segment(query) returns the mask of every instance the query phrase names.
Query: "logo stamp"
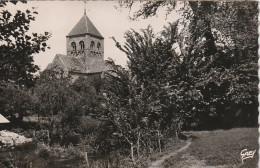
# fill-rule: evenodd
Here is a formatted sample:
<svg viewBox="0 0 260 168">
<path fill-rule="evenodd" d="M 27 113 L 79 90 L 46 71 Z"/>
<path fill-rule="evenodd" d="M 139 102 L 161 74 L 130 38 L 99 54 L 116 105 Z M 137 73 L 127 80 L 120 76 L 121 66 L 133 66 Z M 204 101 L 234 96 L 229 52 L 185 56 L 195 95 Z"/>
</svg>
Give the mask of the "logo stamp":
<svg viewBox="0 0 260 168">
<path fill-rule="evenodd" d="M 248 151 L 247 149 L 243 149 L 240 154 L 241 156 L 242 163 L 243 163 L 245 159 L 252 158 L 253 158 L 256 151 L 257 150 Z"/>
</svg>

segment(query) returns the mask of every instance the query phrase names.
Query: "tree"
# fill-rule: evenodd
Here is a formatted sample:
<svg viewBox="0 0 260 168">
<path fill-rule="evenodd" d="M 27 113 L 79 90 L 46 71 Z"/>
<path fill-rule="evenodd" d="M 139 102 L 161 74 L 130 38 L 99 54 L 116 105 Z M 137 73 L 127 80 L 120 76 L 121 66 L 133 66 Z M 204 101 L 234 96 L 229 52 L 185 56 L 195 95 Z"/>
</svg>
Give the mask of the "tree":
<svg viewBox="0 0 260 168">
<path fill-rule="evenodd" d="M 169 25 L 156 37 L 151 27 L 149 27 L 139 33 L 133 30 L 126 32 L 125 37 L 126 41 L 123 45 L 114 40 L 118 48 L 125 53 L 129 60 L 128 65 L 129 70 L 110 62 L 113 69 L 105 73 L 105 77 L 108 81 L 108 86 L 104 87 L 105 103 L 105 115 L 112 124 L 114 129 L 114 139 L 120 139 L 124 146 L 129 147 L 130 154 L 134 163 L 135 153 L 138 156 L 139 149 L 151 148 L 151 141 L 157 140 L 159 151 L 163 137 L 167 136 L 167 132 L 175 132 L 177 138 L 185 124 L 188 128 L 192 121 L 204 128 L 210 129 L 213 120 L 234 117 L 232 107 L 242 103 L 247 105 L 253 102 L 257 102 L 256 95 L 257 82 L 256 71 L 255 47 L 246 49 L 249 54 L 245 54 L 246 60 L 240 59 L 239 52 L 239 48 L 234 48 L 237 38 L 233 37 L 229 39 L 230 30 L 226 29 L 221 30 L 218 26 L 224 22 L 220 19 L 224 17 L 225 11 L 222 3 L 208 2 L 182 2 L 189 6 L 182 9 L 183 13 L 183 17 L 176 22 Z M 136 17 L 144 16 L 145 17 L 155 14 L 159 6 L 170 5 L 169 11 L 174 9 L 176 2 L 158 1 L 155 2 L 149 1 L 136 13 Z M 174 48 L 177 44 L 181 50 L 181 54 L 177 54 Z M 210 16 L 214 13 L 210 10 L 218 10 L 214 20 Z M 256 37 L 250 36 L 251 41 L 253 45 Z M 249 82 L 250 87 L 246 87 L 245 82 Z M 255 5 L 251 5 L 252 9 L 255 9 Z M 132 2 L 126 3 L 131 6 Z M 240 4 L 236 7 L 240 9 Z M 249 19 L 252 14 L 248 14 Z M 251 30 L 256 31 L 256 27 Z M 215 126 L 220 126 L 219 122 Z M 223 126 L 227 129 L 227 124 Z"/>
<path fill-rule="evenodd" d="M 179 3 L 167 1 L 158 1 L 154 2 L 150 1 L 148 2 L 143 2 L 143 6 L 134 14 L 132 19 L 136 19 L 140 17 L 146 18 L 155 15 L 159 8 L 164 7 L 168 9 L 166 14 L 171 11 L 175 10 L 176 6 L 182 4 L 180 9 L 182 17 L 179 19 L 179 23 L 183 28 L 178 35 L 177 43 L 181 50 L 181 55 L 182 59 L 181 63 L 183 66 L 181 71 L 175 70 L 179 72 L 187 74 L 187 77 L 181 78 L 180 82 L 184 80 L 187 86 L 186 91 L 192 91 L 194 87 L 201 98 L 198 105 L 194 107 L 197 119 L 203 122 L 208 121 L 210 116 L 217 118 L 221 117 L 225 118 L 235 111 L 230 108 L 239 105 L 253 105 L 256 110 L 257 104 L 257 12 L 257 2 L 183 2 Z M 131 8 L 134 2 L 132 1 L 122 2 L 122 5 Z M 176 78 L 171 81 L 178 81 Z"/>
<path fill-rule="evenodd" d="M 189 85 L 184 83 L 191 82 L 185 73 L 186 64 L 182 63 L 180 56 L 173 52 L 172 45 L 177 42 L 177 22 L 170 25 L 165 31 L 161 33 L 161 37 L 155 37 L 153 30 L 149 27 L 139 33 L 133 30 L 129 31 L 125 34 L 126 42 L 123 46 L 114 39 L 118 48 L 126 54 L 129 60 L 127 70 L 111 62 L 112 70 L 107 72 L 105 77 L 111 84 L 104 88 L 106 105 L 105 107 L 107 119 L 112 122 L 117 131 L 113 133 L 123 139 L 130 147 L 130 152 L 134 163 L 134 151 L 136 151 L 137 157 L 141 148 L 147 150 L 153 148 L 155 139 L 157 148 L 161 151 L 162 139 L 167 133 L 175 131 L 177 138 L 180 132 L 182 124 L 189 113 L 191 108 L 197 103 L 200 96 L 196 89 L 187 92 Z M 189 104 L 186 103 L 190 100 Z"/>
<path fill-rule="evenodd" d="M 35 15 L 38 13 L 33 9 L 32 11 L 27 9 L 25 13 L 19 10 L 13 15 L 6 9 L 7 1 L 1 1 L 0 6 L 1 11 L 0 14 L 0 38 L 1 42 L 0 49 L 0 81 L 12 81 L 19 85 L 24 85 L 29 87 L 33 85 L 35 77 L 33 74 L 39 70 L 38 66 L 33 64 L 33 54 L 38 53 L 41 51 L 45 51 L 46 47 L 49 48 L 46 43 L 50 36 L 50 35 L 47 31 L 43 34 L 32 33 L 32 36 L 28 32 L 30 23 L 35 20 Z M 15 4 L 20 2 L 18 1 L 11 1 L 7 3 L 11 3 Z M 26 1 L 19 1 L 22 3 L 26 3 Z"/>
<path fill-rule="evenodd" d="M 134 101 L 135 93 L 135 87 L 132 76 L 125 69 L 120 66 L 115 65 L 112 59 L 109 63 L 113 70 L 107 72 L 105 77 L 109 84 L 104 87 L 105 104 L 105 108 L 104 115 L 110 122 L 115 129 L 113 131 L 111 136 L 114 136 L 114 139 L 120 139 L 121 143 L 125 144 L 130 147 L 130 155 L 132 159 L 133 163 L 135 163 L 134 150 L 135 145 L 137 144 L 138 136 L 140 132 L 140 126 L 141 122 L 140 121 L 141 117 L 138 116 L 139 111 L 138 110 L 140 106 L 136 105 Z"/>
<path fill-rule="evenodd" d="M 135 79 L 138 87 L 137 92 L 139 91 L 140 97 L 144 102 L 145 107 L 142 113 L 147 113 L 146 116 L 148 116 L 151 123 L 156 124 L 159 130 L 163 129 L 163 123 L 166 118 L 173 118 L 166 115 L 172 115 L 168 114 L 163 115 L 163 108 L 168 107 L 167 102 L 165 97 L 165 93 L 163 88 L 168 84 L 169 86 L 169 77 L 167 73 L 172 65 L 172 61 L 176 63 L 179 59 L 176 53 L 172 50 L 172 46 L 176 41 L 177 23 L 176 23 L 169 26 L 169 31 L 173 34 L 167 34 L 166 31 L 162 33 L 162 37 L 158 38 L 155 37 L 151 27 L 146 30 L 141 30 L 142 34 L 132 31 L 133 32 L 128 31 L 125 36 L 126 38 L 126 42 L 124 46 L 121 46 L 118 42 L 117 45 L 123 52 L 125 52 L 129 60 L 128 65 L 131 74 Z M 169 120 L 167 124 L 166 125 L 170 123 L 170 121 Z M 166 117 L 163 119 L 161 118 Z"/>
<path fill-rule="evenodd" d="M 79 94 L 72 89 L 69 77 L 63 76 L 64 72 L 58 72 L 50 70 L 46 70 L 40 74 L 40 77 L 36 81 L 35 87 L 33 89 L 34 95 L 37 99 L 37 106 L 38 122 L 40 126 L 47 125 L 48 130 L 50 131 L 50 135 L 53 140 L 60 140 L 62 141 L 67 139 L 65 135 L 69 135 L 73 133 L 79 122 L 79 118 L 84 112 L 83 96 Z"/>
<path fill-rule="evenodd" d="M 103 82 L 99 75 L 95 75 L 91 76 L 80 77 L 74 82 L 73 82 L 71 86 L 73 90 L 77 92 L 79 94 L 84 98 L 84 102 L 85 114 L 83 115 L 90 115 L 97 118 L 99 117 L 99 115 L 101 108 L 101 101 L 102 97 L 101 92 L 103 86 Z"/>
<path fill-rule="evenodd" d="M 7 82 L 1 86 L 0 87 L 0 95 L 1 93 L 0 102 L 0 107 L 1 113 L 11 121 L 11 124 L 15 124 L 17 126 L 22 120 L 24 116 L 28 116 L 34 114 L 36 110 L 36 102 L 30 90 L 26 90 L 18 87 L 11 83 L 7 83 Z"/>
<path fill-rule="evenodd" d="M 85 132 L 91 129 L 87 128 L 91 126 L 96 123 L 86 123 L 96 120 L 90 117 L 98 118 L 100 111 L 100 97 L 99 92 L 95 89 L 100 87 L 101 83 L 100 78 L 93 80 L 88 79 L 83 77 L 76 80 L 77 81 L 72 82 L 70 76 L 66 76 L 62 70 L 60 71 L 46 70 L 42 72 L 36 81 L 35 87 L 33 89 L 34 96 L 37 101 L 37 112 L 39 120 L 38 123 L 43 128 L 47 128 L 50 132 L 51 142 L 57 142 L 68 145 L 70 143 L 78 143 L 80 138 L 88 137 L 89 135 Z"/>
</svg>

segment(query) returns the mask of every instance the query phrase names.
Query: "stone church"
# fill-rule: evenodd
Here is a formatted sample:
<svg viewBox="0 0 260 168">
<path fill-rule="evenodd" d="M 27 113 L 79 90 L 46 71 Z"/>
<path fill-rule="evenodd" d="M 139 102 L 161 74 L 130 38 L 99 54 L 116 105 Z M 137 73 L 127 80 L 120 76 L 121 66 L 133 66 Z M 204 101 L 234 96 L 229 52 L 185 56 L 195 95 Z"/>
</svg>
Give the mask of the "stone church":
<svg viewBox="0 0 260 168">
<path fill-rule="evenodd" d="M 52 62 L 46 68 L 47 70 L 52 69 L 61 69 L 67 75 L 71 75 L 74 80 L 81 76 L 89 76 L 99 74 L 109 69 L 106 65 L 104 59 L 104 38 L 90 20 L 85 13 L 84 15 L 74 27 L 66 37 L 67 51 L 67 55 L 57 54 L 54 58 Z"/>
</svg>

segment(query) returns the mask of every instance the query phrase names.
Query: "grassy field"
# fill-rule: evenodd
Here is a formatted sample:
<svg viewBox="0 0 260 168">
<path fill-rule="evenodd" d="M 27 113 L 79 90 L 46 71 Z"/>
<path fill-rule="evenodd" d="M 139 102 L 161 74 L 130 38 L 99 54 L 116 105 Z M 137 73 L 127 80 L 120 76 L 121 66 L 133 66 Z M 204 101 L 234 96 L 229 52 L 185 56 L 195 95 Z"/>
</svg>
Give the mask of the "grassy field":
<svg viewBox="0 0 260 168">
<path fill-rule="evenodd" d="M 259 146 L 258 145 L 258 132 L 257 128 L 235 128 L 228 130 L 205 131 L 191 132 L 185 132 L 186 135 L 192 138 L 190 147 L 187 150 L 180 153 L 176 156 L 168 159 L 163 164 L 165 168 L 257 168 L 258 158 L 259 158 L 258 153 Z M 253 158 L 245 159 L 243 165 L 240 154 L 243 149 L 247 149 L 249 151 L 256 150 Z"/>
</svg>

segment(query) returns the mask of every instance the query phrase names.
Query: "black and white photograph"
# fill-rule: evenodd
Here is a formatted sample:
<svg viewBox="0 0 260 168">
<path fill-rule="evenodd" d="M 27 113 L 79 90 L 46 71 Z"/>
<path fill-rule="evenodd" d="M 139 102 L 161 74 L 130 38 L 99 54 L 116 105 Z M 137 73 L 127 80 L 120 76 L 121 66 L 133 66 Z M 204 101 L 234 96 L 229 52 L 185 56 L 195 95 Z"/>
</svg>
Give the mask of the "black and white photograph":
<svg viewBox="0 0 260 168">
<path fill-rule="evenodd" d="M 0 0 L 0 168 L 256 168 L 260 167 L 259 158 L 258 105 L 259 84 L 258 71 L 258 25 L 259 5 L 258 1 L 182 1 L 166 0 L 162 1 L 146 0 L 135 1 L 129 0 L 108 1 L 104 0 L 49 0 Z"/>
</svg>

